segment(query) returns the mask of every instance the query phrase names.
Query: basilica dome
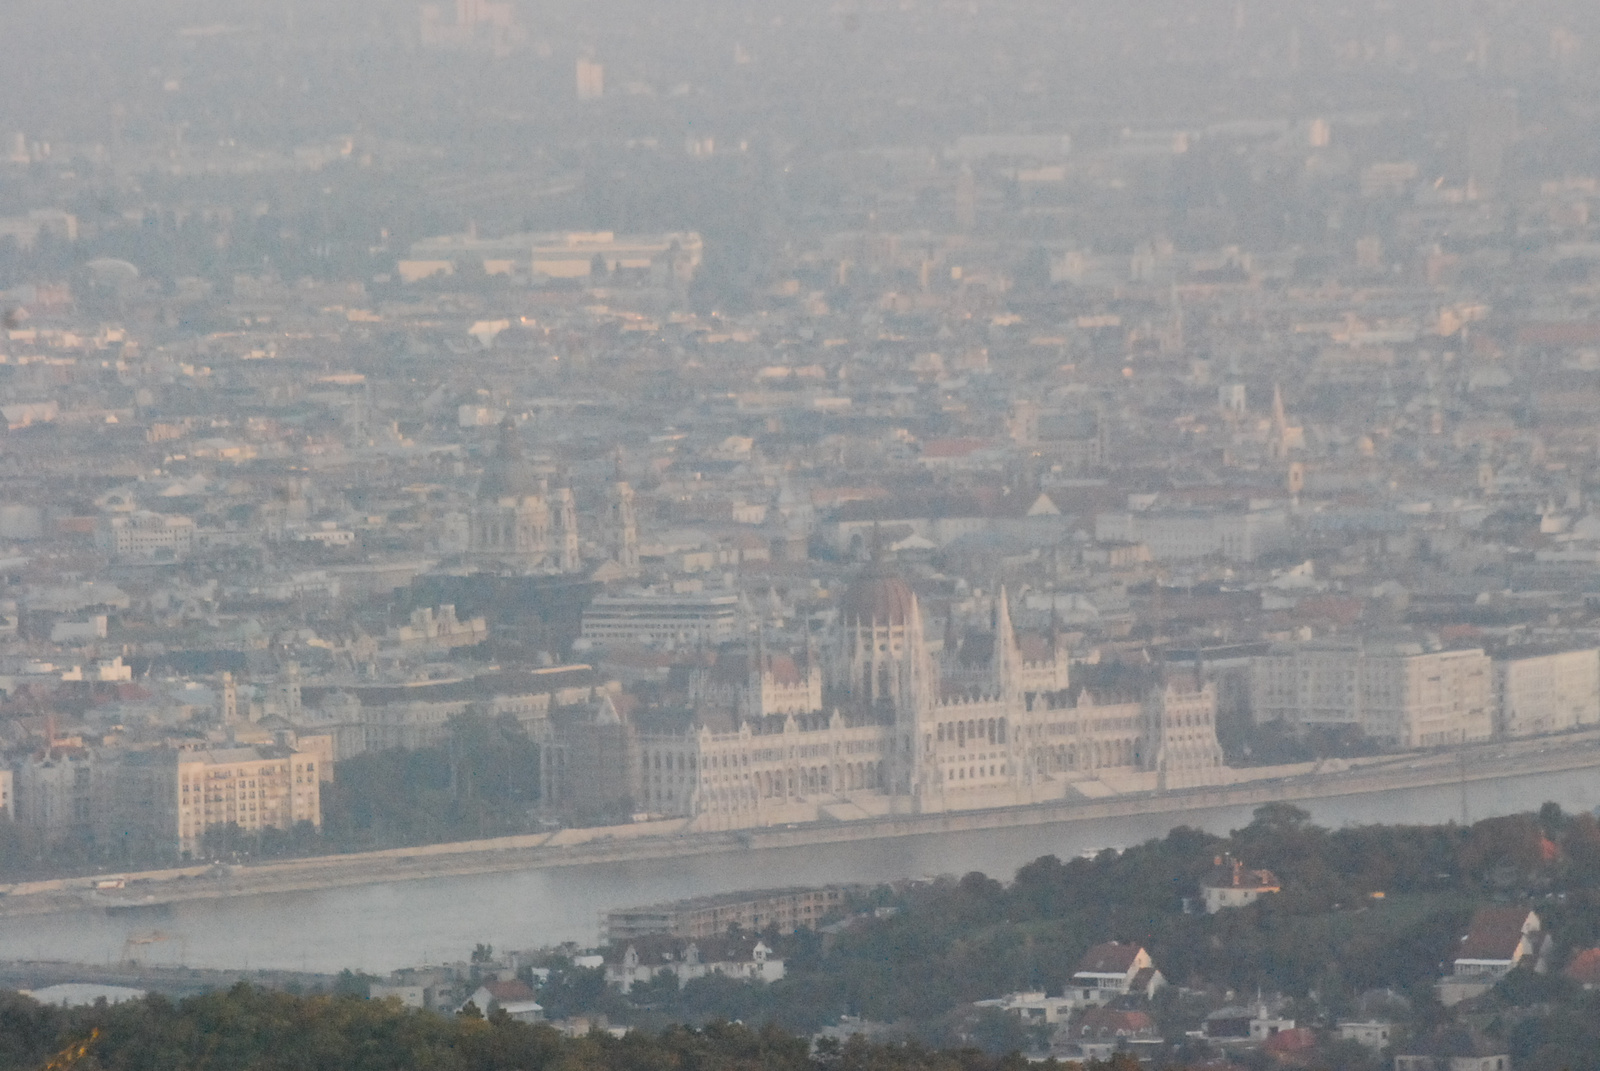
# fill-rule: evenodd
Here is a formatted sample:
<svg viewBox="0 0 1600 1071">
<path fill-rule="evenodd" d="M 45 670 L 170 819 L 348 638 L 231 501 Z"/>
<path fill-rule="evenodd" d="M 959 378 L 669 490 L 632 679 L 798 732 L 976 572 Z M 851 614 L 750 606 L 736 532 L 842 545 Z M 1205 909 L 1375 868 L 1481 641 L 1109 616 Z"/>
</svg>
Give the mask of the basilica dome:
<svg viewBox="0 0 1600 1071">
<path fill-rule="evenodd" d="M 513 423 L 508 419 L 500 424 L 497 450 L 485 466 L 477 494 L 480 500 L 492 501 L 504 498 L 519 498 L 537 496 L 543 493 L 539 472 L 524 456 Z"/>
</svg>

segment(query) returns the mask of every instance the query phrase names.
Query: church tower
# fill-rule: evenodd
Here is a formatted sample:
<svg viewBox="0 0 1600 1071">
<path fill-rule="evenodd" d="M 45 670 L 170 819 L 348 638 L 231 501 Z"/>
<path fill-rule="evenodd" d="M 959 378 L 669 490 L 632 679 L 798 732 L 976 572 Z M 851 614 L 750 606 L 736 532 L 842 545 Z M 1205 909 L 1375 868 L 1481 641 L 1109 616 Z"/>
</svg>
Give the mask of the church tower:
<svg viewBox="0 0 1600 1071">
<path fill-rule="evenodd" d="M 608 535 L 611 542 L 614 558 L 623 571 L 624 575 L 634 576 L 639 571 L 638 537 L 634 506 L 634 494 L 630 485 L 622 479 L 619 471 L 618 477 L 612 488 L 608 512 Z"/>
<path fill-rule="evenodd" d="M 582 565 L 576 505 L 572 487 L 564 485 L 556 491 L 556 524 L 561 542 L 558 566 L 562 573 L 575 573 L 581 570 Z"/>
</svg>

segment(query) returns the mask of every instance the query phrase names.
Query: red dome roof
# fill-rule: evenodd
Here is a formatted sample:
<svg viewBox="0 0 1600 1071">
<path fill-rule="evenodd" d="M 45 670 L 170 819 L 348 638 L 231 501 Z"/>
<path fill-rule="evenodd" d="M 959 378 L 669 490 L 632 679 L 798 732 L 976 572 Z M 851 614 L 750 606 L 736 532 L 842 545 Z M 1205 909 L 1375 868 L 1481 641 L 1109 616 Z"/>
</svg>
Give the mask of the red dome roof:
<svg viewBox="0 0 1600 1071">
<path fill-rule="evenodd" d="M 841 612 L 843 623 L 847 626 L 855 624 L 904 625 L 910 620 L 914 604 L 914 595 L 910 586 L 902 579 L 892 576 L 868 574 L 858 578 L 847 591 L 842 601 Z"/>
</svg>

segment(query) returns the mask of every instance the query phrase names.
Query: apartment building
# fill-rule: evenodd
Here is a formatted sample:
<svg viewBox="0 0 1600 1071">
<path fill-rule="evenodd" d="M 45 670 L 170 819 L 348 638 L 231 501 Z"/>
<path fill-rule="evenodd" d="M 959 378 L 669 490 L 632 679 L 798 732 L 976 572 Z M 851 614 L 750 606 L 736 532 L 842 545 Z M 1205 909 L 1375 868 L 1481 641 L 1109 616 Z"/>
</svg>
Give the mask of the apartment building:
<svg viewBox="0 0 1600 1071">
<path fill-rule="evenodd" d="M 317 757 L 286 746 L 262 746 L 176 752 L 174 759 L 177 792 L 174 798 L 177 841 L 180 853 L 196 854 L 206 830 L 235 823 L 243 832 L 255 832 L 268 828 L 289 829 L 304 821 L 320 827 L 320 781 Z"/>
<path fill-rule="evenodd" d="M 48 843 L 58 842 L 74 836 L 88 837 L 93 813 L 94 754 L 87 749 L 73 746 L 51 748 L 23 759 L 16 767 L 14 811 L 18 820 L 38 828 Z"/>
<path fill-rule="evenodd" d="M 169 516 L 147 511 L 139 511 L 129 514 L 120 514 L 104 518 L 95 531 L 97 545 L 115 558 L 182 558 L 194 547 L 196 527 L 193 519 L 183 516 Z"/>
<path fill-rule="evenodd" d="M 1252 562 L 1265 552 L 1285 546 L 1290 536 L 1287 514 L 1281 509 L 1214 511 L 1176 510 L 1103 513 L 1095 516 L 1095 538 L 1098 542 L 1145 544 L 1152 558 L 1159 561 L 1191 560 L 1218 556 L 1230 561 Z"/>
<path fill-rule="evenodd" d="M 286 830 L 304 821 L 321 826 L 319 777 L 332 743 L 326 737 L 309 739 L 306 748 L 272 745 L 174 750 L 169 748 L 135 751 L 115 749 L 57 748 L 28 758 L 17 768 L 17 820 L 41 828 L 49 841 L 76 836 L 103 846 L 117 844 L 176 855 L 198 855 L 206 830 L 235 824 L 242 832 L 255 833 L 270 828 Z"/>
<path fill-rule="evenodd" d="M 1494 661 L 1494 685 L 1498 732 L 1505 737 L 1522 737 L 1564 731 L 1600 723 L 1600 651 L 1594 648 L 1560 651 L 1512 648 L 1500 654 Z"/>
<path fill-rule="evenodd" d="M 734 594 L 636 594 L 596 597 L 583 614 L 581 638 L 593 644 L 628 643 L 686 646 L 714 646 L 737 638 L 740 633 L 740 598 Z"/>
<path fill-rule="evenodd" d="M 602 917 L 602 932 L 609 943 L 654 934 L 666 934 L 687 939 L 721 936 L 734 928 L 755 934 L 775 925 L 781 934 L 789 934 L 800 928 L 813 928 L 831 912 L 842 910 L 848 889 L 842 885 L 816 888 L 791 888 L 699 897 L 685 900 L 609 911 Z"/>
<path fill-rule="evenodd" d="M 1490 740 L 1494 732 L 1494 690 L 1490 658 L 1480 649 L 1428 651 L 1418 642 L 1395 642 L 1347 642 L 1280 646 L 1252 660 L 1252 710 L 1257 723 L 1280 721 L 1293 726 L 1348 726 L 1391 746 L 1415 748 Z"/>
</svg>

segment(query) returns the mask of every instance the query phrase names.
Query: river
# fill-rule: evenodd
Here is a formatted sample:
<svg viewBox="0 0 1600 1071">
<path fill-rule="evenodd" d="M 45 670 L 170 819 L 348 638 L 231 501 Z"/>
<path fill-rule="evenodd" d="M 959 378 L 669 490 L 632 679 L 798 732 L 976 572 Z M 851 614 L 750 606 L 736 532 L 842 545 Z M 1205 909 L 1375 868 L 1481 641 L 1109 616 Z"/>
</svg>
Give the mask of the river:
<svg viewBox="0 0 1600 1071">
<path fill-rule="evenodd" d="M 1249 807 L 1227 807 L 1214 810 L 730 853 L 429 879 L 273 895 L 183 902 L 157 909 L 110 917 L 102 910 L 0 919 L 0 958 L 114 964 L 128 954 L 147 963 L 228 969 L 265 968 L 335 972 L 346 967 L 381 974 L 399 967 L 463 959 L 478 941 L 504 948 L 529 948 L 571 940 L 585 945 L 596 941 L 600 913 L 611 908 L 745 889 L 839 882 L 873 882 L 976 870 L 1007 878 L 1021 865 L 1043 854 L 1069 857 L 1094 848 L 1136 844 L 1184 823 L 1222 834 L 1251 820 Z M 1301 802 L 1320 824 L 1428 823 L 1481 818 L 1536 809 L 1550 799 L 1573 811 L 1600 806 L 1600 772 L 1593 769 Z"/>
</svg>

